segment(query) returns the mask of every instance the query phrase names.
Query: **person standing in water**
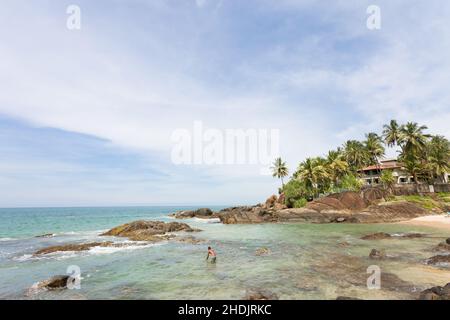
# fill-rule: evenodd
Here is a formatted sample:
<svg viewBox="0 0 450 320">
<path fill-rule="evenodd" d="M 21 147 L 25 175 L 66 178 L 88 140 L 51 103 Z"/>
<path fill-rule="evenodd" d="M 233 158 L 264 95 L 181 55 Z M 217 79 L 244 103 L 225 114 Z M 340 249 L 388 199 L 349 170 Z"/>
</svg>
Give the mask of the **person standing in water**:
<svg viewBox="0 0 450 320">
<path fill-rule="evenodd" d="M 216 263 L 216 256 L 217 256 L 215 251 L 209 246 L 208 249 L 208 251 L 206 259 L 208 262 L 209 257 L 211 257 L 211 263 Z"/>
</svg>

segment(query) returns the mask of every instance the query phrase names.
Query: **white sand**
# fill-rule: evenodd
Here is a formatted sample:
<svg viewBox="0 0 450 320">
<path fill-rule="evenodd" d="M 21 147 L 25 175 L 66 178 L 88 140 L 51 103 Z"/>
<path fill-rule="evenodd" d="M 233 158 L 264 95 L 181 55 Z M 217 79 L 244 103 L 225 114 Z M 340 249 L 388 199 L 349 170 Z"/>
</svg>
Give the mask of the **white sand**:
<svg viewBox="0 0 450 320">
<path fill-rule="evenodd" d="M 432 215 L 428 216 L 425 216 L 416 218 L 408 221 L 400 222 L 402 224 L 433 227 L 445 229 L 450 230 L 450 217 L 446 217 L 445 215 Z"/>
</svg>

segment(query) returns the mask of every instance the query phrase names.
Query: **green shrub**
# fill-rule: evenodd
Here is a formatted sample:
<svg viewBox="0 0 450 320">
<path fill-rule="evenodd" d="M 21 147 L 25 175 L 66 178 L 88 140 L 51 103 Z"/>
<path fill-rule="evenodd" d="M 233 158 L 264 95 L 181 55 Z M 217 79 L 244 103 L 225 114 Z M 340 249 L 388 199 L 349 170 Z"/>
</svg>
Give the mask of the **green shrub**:
<svg viewBox="0 0 450 320">
<path fill-rule="evenodd" d="M 307 203 L 308 202 L 305 198 L 301 198 L 301 199 L 296 200 L 293 205 L 294 208 L 300 208 L 304 207 Z"/>
<path fill-rule="evenodd" d="M 308 191 L 304 183 L 301 182 L 296 179 L 292 179 L 285 185 L 283 190 L 285 197 L 285 204 L 289 207 L 294 207 L 295 202 L 300 199 L 305 198 L 309 195 Z"/>
<path fill-rule="evenodd" d="M 352 191 L 356 191 L 356 192 L 360 191 L 364 183 L 361 179 L 352 174 L 347 174 L 341 179 L 340 184 L 340 188 L 346 190 Z"/>
</svg>

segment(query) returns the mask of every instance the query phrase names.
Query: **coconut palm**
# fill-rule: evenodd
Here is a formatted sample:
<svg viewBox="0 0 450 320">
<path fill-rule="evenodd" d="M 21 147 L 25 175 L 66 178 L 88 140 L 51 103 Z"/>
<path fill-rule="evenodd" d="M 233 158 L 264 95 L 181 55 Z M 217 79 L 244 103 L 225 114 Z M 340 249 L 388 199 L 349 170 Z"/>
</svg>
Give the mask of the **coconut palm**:
<svg viewBox="0 0 450 320">
<path fill-rule="evenodd" d="M 428 156 L 427 159 L 427 165 L 433 179 L 434 178 L 438 178 L 441 182 L 445 182 L 445 173 L 450 171 L 450 143 L 445 137 L 441 136 L 433 136 L 427 147 L 427 152 Z"/>
<path fill-rule="evenodd" d="M 334 186 L 336 186 L 339 184 L 339 180 L 346 174 L 348 173 L 349 169 L 348 163 L 344 160 L 343 155 L 340 149 L 334 150 L 329 151 L 326 160 L 326 167 L 328 171 L 330 178 L 333 182 Z"/>
<path fill-rule="evenodd" d="M 349 140 L 344 144 L 344 148 L 343 153 L 345 159 L 349 165 L 352 171 L 356 173 L 359 170 L 363 168 L 363 166 L 367 164 L 369 156 L 364 144 L 358 141 L 354 140 Z"/>
<path fill-rule="evenodd" d="M 392 188 L 396 181 L 396 177 L 393 175 L 393 171 L 391 170 L 383 170 L 383 171 L 380 178 L 381 181 L 387 190 L 392 191 Z"/>
<path fill-rule="evenodd" d="M 296 174 L 297 179 L 303 182 L 308 189 L 313 191 L 314 194 L 318 194 L 321 186 L 329 179 L 329 174 L 326 169 L 324 160 L 320 158 L 308 158 L 300 164 Z"/>
<path fill-rule="evenodd" d="M 397 122 L 396 120 L 391 120 L 390 123 L 383 126 L 383 131 L 382 135 L 385 143 L 386 143 L 388 147 L 392 147 L 396 145 L 399 141 L 400 137 L 400 127 Z"/>
<path fill-rule="evenodd" d="M 281 157 L 280 157 L 276 159 L 271 167 L 272 172 L 272 176 L 281 179 L 282 184 L 282 188 L 284 188 L 284 183 L 283 178 L 289 175 L 288 169 L 286 165 L 286 162 L 282 161 Z"/>
<path fill-rule="evenodd" d="M 366 134 L 366 139 L 364 143 L 366 149 L 368 153 L 369 159 L 369 165 L 377 164 L 378 166 L 379 162 L 379 159 L 384 156 L 385 152 L 385 148 L 382 144 L 382 140 L 380 136 L 379 136 L 375 133 L 370 133 Z"/>
<path fill-rule="evenodd" d="M 402 149 L 402 155 L 408 158 L 413 157 L 417 158 L 421 156 L 425 149 L 427 142 L 430 137 L 431 136 L 422 132 L 427 129 L 427 126 L 420 126 L 414 122 L 408 122 L 407 124 L 401 127 L 400 132 L 399 139 L 399 143 Z"/>
</svg>

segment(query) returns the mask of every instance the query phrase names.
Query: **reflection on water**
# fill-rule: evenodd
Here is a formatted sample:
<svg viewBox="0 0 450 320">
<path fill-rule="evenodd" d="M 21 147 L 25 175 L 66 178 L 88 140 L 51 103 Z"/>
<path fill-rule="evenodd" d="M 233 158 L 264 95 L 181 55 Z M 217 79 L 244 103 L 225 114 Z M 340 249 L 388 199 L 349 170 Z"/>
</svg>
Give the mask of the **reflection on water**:
<svg viewBox="0 0 450 320">
<path fill-rule="evenodd" d="M 0 298 L 24 298 L 24 292 L 34 283 L 57 274 L 64 274 L 68 265 L 79 265 L 82 272 L 81 290 L 40 293 L 36 298 L 47 299 L 242 299 L 247 290 L 258 289 L 268 290 L 282 299 L 334 299 L 338 296 L 349 296 L 376 299 L 412 299 L 415 293 L 431 286 L 442 285 L 450 281 L 450 270 L 424 266 L 423 260 L 433 255 L 432 248 L 446 237 L 441 230 L 401 225 L 357 225 L 335 224 L 326 225 L 300 224 L 234 225 L 209 224 L 194 220 L 186 220 L 191 225 L 204 230 L 194 237 L 205 239 L 206 243 L 194 244 L 167 242 L 156 245 L 104 252 L 97 250 L 72 254 L 62 253 L 39 259 L 29 256 L 33 251 L 44 246 L 80 240 L 80 235 L 67 235 L 46 239 L 28 239 L 4 241 L 0 244 Z M 368 241 L 359 239 L 363 235 L 380 231 L 392 233 L 403 232 L 422 232 L 428 234 L 427 238 Z M 366 288 L 367 266 L 378 264 L 384 274 L 381 290 L 370 290 Z M 373 248 L 386 250 L 387 258 L 379 261 L 369 259 L 368 254 Z M 212 246 L 218 254 L 217 263 L 212 264 L 205 261 L 208 245 Z M 98 240 L 97 232 L 82 235 L 83 241 Z M 270 250 L 270 254 L 258 256 L 254 252 L 263 246 Z"/>
</svg>

